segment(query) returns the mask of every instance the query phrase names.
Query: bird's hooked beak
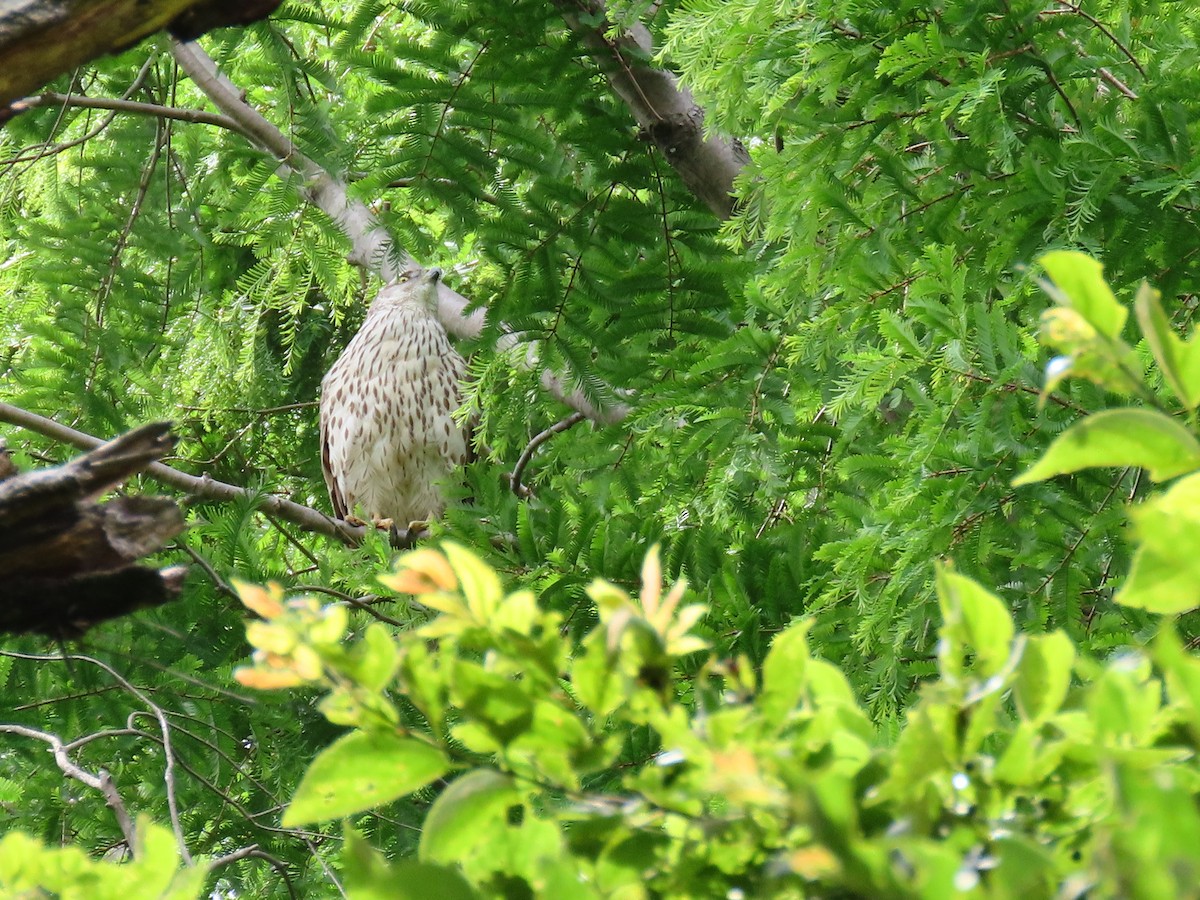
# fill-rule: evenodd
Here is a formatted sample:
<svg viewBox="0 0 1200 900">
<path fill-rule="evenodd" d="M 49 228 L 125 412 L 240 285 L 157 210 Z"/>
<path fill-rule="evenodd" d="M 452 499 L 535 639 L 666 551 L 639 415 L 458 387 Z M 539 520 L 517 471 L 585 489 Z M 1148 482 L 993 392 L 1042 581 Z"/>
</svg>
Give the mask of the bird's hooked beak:
<svg viewBox="0 0 1200 900">
<path fill-rule="evenodd" d="M 444 273 L 442 269 L 437 267 L 431 268 L 433 269 L 426 270 L 425 279 L 430 282 L 435 284 L 440 281 Z"/>
</svg>

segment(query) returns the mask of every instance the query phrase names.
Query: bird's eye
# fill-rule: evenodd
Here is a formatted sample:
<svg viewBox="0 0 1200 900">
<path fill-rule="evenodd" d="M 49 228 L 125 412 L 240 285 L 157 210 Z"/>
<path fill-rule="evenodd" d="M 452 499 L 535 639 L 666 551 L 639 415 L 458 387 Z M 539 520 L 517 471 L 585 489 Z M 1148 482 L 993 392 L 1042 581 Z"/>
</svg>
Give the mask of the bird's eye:
<svg viewBox="0 0 1200 900">
<path fill-rule="evenodd" d="M 398 277 L 397 282 L 401 284 L 406 283 L 410 278 L 410 274 L 406 272 Z"/>
</svg>

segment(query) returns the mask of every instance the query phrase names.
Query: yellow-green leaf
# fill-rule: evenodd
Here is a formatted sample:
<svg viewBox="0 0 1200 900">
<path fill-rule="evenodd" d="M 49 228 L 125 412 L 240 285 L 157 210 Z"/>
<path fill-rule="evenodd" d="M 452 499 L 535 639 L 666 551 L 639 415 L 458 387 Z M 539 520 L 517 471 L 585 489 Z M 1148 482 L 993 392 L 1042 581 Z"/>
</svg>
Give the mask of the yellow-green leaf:
<svg viewBox="0 0 1200 900">
<path fill-rule="evenodd" d="M 502 586 L 494 570 L 467 549 L 448 540 L 441 546 L 457 577 L 469 609 L 476 622 L 482 624 L 489 622 L 503 595 Z"/>
<path fill-rule="evenodd" d="M 1040 257 L 1039 261 L 1054 283 L 1054 288 L 1046 286 L 1055 300 L 1076 310 L 1098 331 L 1113 340 L 1120 335 L 1128 315 L 1127 309 L 1118 302 L 1103 277 L 1103 265 L 1082 252 L 1074 251 L 1053 251 Z"/>
<path fill-rule="evenodd" d="M 986 677 L 997 675 L 1009 661 L 1014 628 L 1009 610 L 997 597 L 969 578 L 954 572 L 942 565 L 936 573 L 936 587 L 944 620 L 938 652 L 944 675 L 957 676 L 964 671 L 963 659 L 973 655 L 975 671 Z"/>
<path fill-rule="evenodd" d="M 1114 598 L 1117 603 L 1162 614 L 1178 614 L 1200 606 L 1200 473 L 1183 479 L 1166 492 L 1130 509 L 1139 542 L 1126 583 Z"/>
<path fill-rule="evenodd" d="M 1200 342 L 1195 334 L 1185 342 L 1179 337 L 1162 307 L 1160 300 L 1160 293 L 1143 282 L 1135 299 L 1135 313 L 1142 332 L 1166 380 L 1178 398 L 1190 409 L 1195 409 L 1200 402 Z"/>
<path fill-rule="evenodd" d="M 283 827 L 294 827 L 361 812 L 410 794 L 446 773 L 449 767 L 441 751 L 421 741 L 392 733 L 372 733 L 355 731 L 340 738 L 320 753 L 309 767 L 283 819 Z"/>
<path fill-rule="evenodd" d="M 1173 418 L 1155 410 L 1129 408 L 1100 412 L 1077 422 L 1060 435 L 1033 466 L 1013 481 L 1015 487 L 1092 467 L 1138 466 L 1147 469 L 1152 480 L 1163 481 L 1200 468 L 1200 444 L 1188 430 Z"/>
<path fill-rule="evenodd" d="M 519 801 L 519 796 L 508 777 L 492 769 L 478 769 L 458 777 L 433 803 L 425 820 L 419 846 L 419 856 L 422 861 L 451 863 L 463 859 L 482 843 L 489 843 L 489 835 L 506 827 L 508 808 Z"/>
</svg>

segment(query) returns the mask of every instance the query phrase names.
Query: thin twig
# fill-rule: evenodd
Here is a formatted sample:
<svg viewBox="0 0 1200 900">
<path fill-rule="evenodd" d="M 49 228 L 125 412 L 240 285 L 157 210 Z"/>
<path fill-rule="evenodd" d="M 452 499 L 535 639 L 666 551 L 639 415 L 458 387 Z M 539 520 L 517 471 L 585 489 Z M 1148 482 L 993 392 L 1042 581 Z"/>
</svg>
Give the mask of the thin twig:
<svg viewBox="0 0 1200 900">
<path fill-rule="evenodd" d="M 211 871 L 247 858 L 261 859 L 267 862 L 282 878 L 289 895 L 294 900 L 298 896 L 293 885 L 287 866 L 284 862 L 260 849 L 257 844 L 253 844 L 216 858 L 208 864 Z"/>
<path fill-rule="evenodd" d="M 1130 88 L 1106 67 L 1099 67 L 1098 73 L 1102 79 L 1117 90 L 1128 99 L 1135 100 L 1139 99 L 1138 94 Z"/>
<path fill-rule="evenodd" d="M 518 496 L 524 498 L 529 497 L 533 491 L 522 484 L 522 476 L 536 450 L 556 434 L 566 431 L 585 419 L 584 413 L 576 412 L 541 432 L 532 439 L 522 453 L 509 477 L 510 488 Z"/>
<path fill-rule="evenodd" d="M 33 152 L 34 148 L 27 148 L 21 151 L 22 154 L 28 153 L 31 155 L 21 155 L 4 161 L 3 165 L 8 166 L 23 162 L 35 163 L 43 158 L 60 153 L 84 143 L 101 133 L 116 119 L 117 111 L 112 111 L 109 115 L 105 116 L 97 126 L 78 138 L 51 147 L 44 143 Z M 122 96 L 121 100 L 126 100 L 140 89 L 152 68 L 156 54 L 151 54 L 145 61 L 129 87 Z M 65 108 L 61 108 L 51 134 L 54 134 L 65 115 Z"/>
<path fill-rule="evenodd" d="M 155 718 L 159 726 L 164 754 L 164 780 L 169 814 L 182 859 L 186 865 L 192 865 L 192 858 L 187 846 L 179 814 L 175 781 L 175 767 L 176 761 L 171 739 L 170 727 L 163 709 L 152 701 L 145 693 L 137 688 L 113 668 L 101 660 L 81 654 L 64 654 L 60 655 L 64 661 L 85 662 L 94 665 L 103 670 L 133 696 L 142 702 Z"/>
<path fill-rule="evenodd" d="M 320 405 L 318 400 L 300 402 L 265 408 L 241 407 L 219 407 L 195 406 L 178 404 L 176 408 L 192 412 L 202 412 L 209 413 L 213 412 L 234 413 L 263 416 L 273 415 L 303 409 L 316 408 Z"/>
<path fill-rule="evenodd" d="M 386 615 L 373 608 L 373 604 L 379 602 L 392 602 L 396 598 L 389 598 L 376 595 L 369 595 L 365 597 L 355 597 L 344 592 L 323 586 L 311 585 L 295 585 L 293 589 L 298 592 L 308 592 L 325 594 L 336 598 L 367 613 L 378 620 L 399 628 L 405 628 L 411 624 Z"/>
<path fill-rule="evenodd" d="M 220 593 L 224 594 L 234 599 L 239 599 L 237 594 L 229 584 L 221 577 L 207 560 L 183 541 L 176 541 L 173 546 L 185 552 L 206 574 Z"/>
<path fill-rule="evenodd" d="M 170 107 L 118 98 L 96 98 L 52 92 L 44 92 L 18 100 L 13 105 L 14 111 L 47 106 L 56 106 L 99 109 L 124 112 L 192 123 L 212 125 L 243 134 L 237 122 L 230 117 L 201 110 Z"/>
<path fill-rule="evenodd" d="M 1059 4 L 1067 9 L 1084 18 L 1105 35 L 1125 56 L 1141 75 L 1145 77 L 1145 70 L 1129 49 L 1102 23 L 1096 18 L 1082 9 L 1080 5 L 1070 3 L 1065 0 L 1058 0 Z"/>
</svg>

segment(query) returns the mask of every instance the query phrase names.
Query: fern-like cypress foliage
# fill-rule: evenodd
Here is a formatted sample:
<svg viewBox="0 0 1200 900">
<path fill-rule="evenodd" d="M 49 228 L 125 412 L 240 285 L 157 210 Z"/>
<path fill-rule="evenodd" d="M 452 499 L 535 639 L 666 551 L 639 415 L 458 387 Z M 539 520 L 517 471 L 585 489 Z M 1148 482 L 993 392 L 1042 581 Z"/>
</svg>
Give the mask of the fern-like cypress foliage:
<svg viewBox="0 0 1200 900">
<path fill-rule="evenodd" d="M 413 257 L 448 268 L 453 286 L 488 309 L 488 329 L 473 347 L 471 397 L 490 456 L 470 468 L 459 502 L 439 526 L 570 613 L 593 575 L 631 583 L 651 542 L 712 609 L 706 628 L 721 649 L 761 659 L 771 636 L 801 612 L 815 612 L 814 650 L 843 664 L 876 717 L 897 716 L 932 663 L 932 560 L 941 556 L 1014 597 L 1039 598 L 1016 612 L 1027 627 L 1065 627 L 1083 647 L 1141 628 L 1139 614 L 1108 605 L 1113 576 L 1125 570 L 1121 502 L 1139 490 L 1135 474 L 1089 475 L 1015 491 L 1009 480 L 1077 411 L 1109 402 L 1086 385 L 1039 410 L 1036 320 L 1043 303 L 1022 265 L 1048 246 L 1079 245 L 1101 254 L 1116 286 L 1149 276 L 1189 319 L 1197 270 L 1193 146 L 1199 94 L 1190 13 L 1182 4 L 1060 4 L 806 4 L 759 0 L 611 4 L 612 22 L 644 20 L 705 108 L 708 126 L 741 139 L 750 153 L 736 218 L 722 225 L 686 191 L 665 156 L 648 143 L 552 2 L 287 3 L 270 22 L 210 36 L 205 45 L 250 102 L 364 203 Z M 0 346 L 5 400 L 105 436 L 152 417 L 178 422 L 181 467 L 323 508 L 314 404 L 321 375 L 353 334 L 376 287 L 346 263 L 347 239 L 302 197 L 304 187 L 234 130 L 67 105 L 29 111 L 0 130 Z M 302 838 L 269 830 L 304 761 L 331 737 L 304 703 L 249 701 L 227 691 L 229 668 L 244 655 L 239 614 L 221 584 L 198 567 L 179 606 L 98 630 L 88 647 L 176 719 L 179 799 L 194 851 L 218 854 L 251 843 L 297 865 L 302 888 L 328 884 Z M 267 521 L 246 504 L 194 504 L 185 543 L 222 577 L 273 578 L 372 599 L 389 549 L 375 535 L 354 551 Z M 45 699 L 67 737 L 148 709 L 97 667 L 0 658 L 0 675 L 23 696 Z M 20 746 L 1 771 L 23 826 L 101 849 L 117 839 L 95 796 L 72 808 L 52 802 L 61 775 L 35 766 L 43 749 Z M 158 46 L 146 45 L 94 65 L 56 89 L 200 108 L 206 101 Z M 539 385 L 546 366 L 599 404 L 630 403 L 622 423 L 579 426 L 543 446 L 526 475 L 535 497 L 519 501 L 504 480 L 531 437 L 569 412 Z M 141 807 L 168 821 L 160 759 L 132 732 L 90 745 L 122 784 L 144 784 Z M 235 867 L 243 895 L 269 896 L 270 873 L 246 862 Z M 379 824 L 384 849 L 411 848 L 413 834 Z M 57 447 L 21 438 L 23 451 L 58 459 Z M 40 699 L 12 716 L 42 724 Z M 502 326 L 521 335 L 520 345 L 496 349 Z"/>
</svg>

